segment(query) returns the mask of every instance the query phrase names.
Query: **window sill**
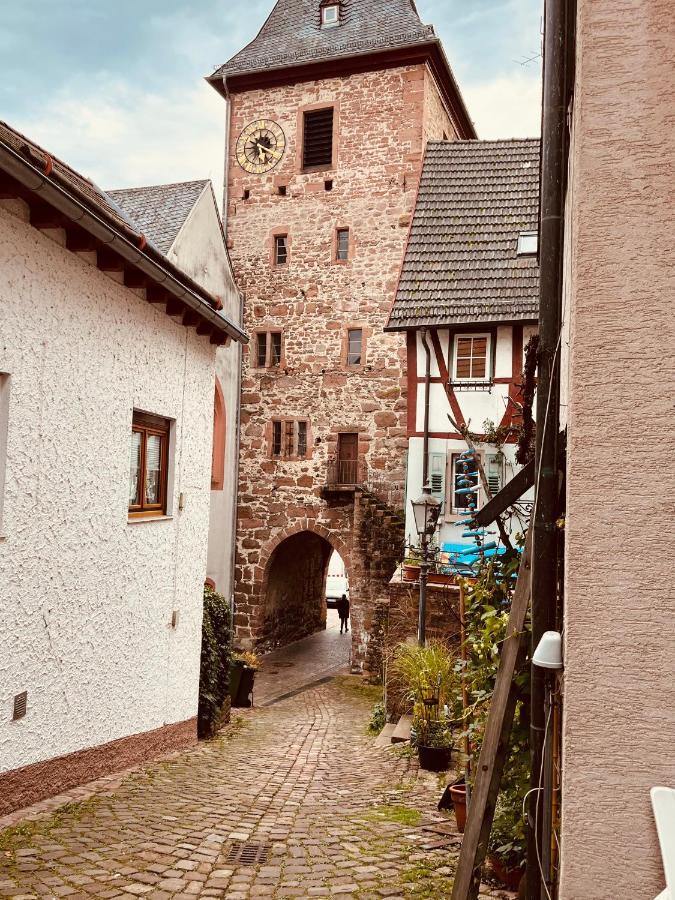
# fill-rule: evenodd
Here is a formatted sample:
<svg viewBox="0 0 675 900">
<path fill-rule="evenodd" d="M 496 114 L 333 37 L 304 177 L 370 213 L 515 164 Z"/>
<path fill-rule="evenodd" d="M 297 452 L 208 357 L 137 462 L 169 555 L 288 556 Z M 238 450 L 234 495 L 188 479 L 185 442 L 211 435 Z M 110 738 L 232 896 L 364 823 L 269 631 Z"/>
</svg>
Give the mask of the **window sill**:
<svg viewBox="0 0 675 900">
<path fill-rule="evenodd" d="M 129 517 L 126 524 L 132 525 L 133 524 L 173 520 L 174 515 L 144 515 Z"/>
</svg>

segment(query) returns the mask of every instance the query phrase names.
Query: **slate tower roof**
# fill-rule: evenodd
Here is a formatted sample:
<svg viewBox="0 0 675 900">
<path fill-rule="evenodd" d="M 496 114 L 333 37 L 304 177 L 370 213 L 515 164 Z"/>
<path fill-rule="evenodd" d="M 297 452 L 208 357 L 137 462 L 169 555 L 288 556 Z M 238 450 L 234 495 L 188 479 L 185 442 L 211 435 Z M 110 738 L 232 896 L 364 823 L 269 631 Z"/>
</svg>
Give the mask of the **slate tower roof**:
<svg viewBox="0 0 675 900">
<path fill-rule="evenodd" d="M 321 7 L 326 5 L 326 0 L 277 0 L 270 14 L 257 35 L 250 43 L 206 79 L 224 96 L 227 91 L 226 85 L 245 78 L 270 79 L 273 73 L 279 79 L 292 72 L 330 66 L 336 72 L 349 63 L 377 69 L 378 65 L 393 64 L 393 55 L 397 53 L 400 64 L 428 59 L 441 86 L 450 96 L 461 135 L 467 138 L 475 137 L 475 132 L 434 26 L 422 24 L 413 0 L 339 0 L 340 24 L 334 27 L 321 27 Z"/>
<path fill-rule="evenodd" d="M 396 295 L 386 330 L 534 319 L 538 317 L 539 275 L 537 257 L 517 254 L 519 234 L 538 230 L 540 140 L 536 139 L 519 140 L 430 142 L 427 147 L 409 239 Z"/>
</svg>

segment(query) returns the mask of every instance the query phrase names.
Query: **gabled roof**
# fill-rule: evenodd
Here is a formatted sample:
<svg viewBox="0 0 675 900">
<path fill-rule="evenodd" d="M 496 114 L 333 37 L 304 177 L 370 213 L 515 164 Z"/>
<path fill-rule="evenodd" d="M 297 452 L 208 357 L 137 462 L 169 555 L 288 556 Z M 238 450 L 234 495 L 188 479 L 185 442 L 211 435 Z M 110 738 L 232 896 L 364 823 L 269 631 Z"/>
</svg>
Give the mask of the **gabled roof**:
<svg viewBox="0 0 675 900">
<path fill-rule="evenodd" d="M 4 197 L 18 197 L 26 201 L 31 211 L 31 224 L 38 228 L 60 227 L 66 230 L 66 249 L 96 251 L 99 269 L 123 272 L 125 286 L 146 288 L 148 301 L 166 307 L 167 315 L 180 316 L 185 327 L 195 327 L 199 334 L 209 335 L 212 343 L 221 345 L 228 337 L 246 343 L 247 335 L 222 312 L 222 300 L 212 295 L 167 257 L 140 225 L 111 197 L 74 169 L 5 123 L 0 121 L 0 185 Z"/>
<path fill-rule="evenodd" d="M 448 326 L 536 319 L 538 315 L 539 291 L 538 261 L 535 256 L 517 256 L 518 235 L 525 231 L 538 231 L 540 143 L 538 139 L 520 140 L 433 142 L 428 143 L 406 252 L 395 299 L 386 330 L 401 330 L 426 326 Z"/>
<path fill-rule="evenodd" d="M 461 137 L 475 138 L 475 131 L 434 28 L 421 22 L 413 0 L 340 0 L 340 25 L 333 27 L 321 27 L 320 11 L 323 0 L 277 0 L 270 14 L 257 35 L 247 46 L 216 70 L 207 80 L 222 93 L 227 93 L 223 82 L 230 84 L 247 76 L 268 80 L 275 72 L 277 76 L 303 70 L 306 77 L 312 77 L 309 71 L 314 67 L 358 61 L 364 67 L 378 68 L 389 54 L 406 51 L 411 61 L 427 58 L 452 109 Z"/>
<path fill-rule="evenodd" d="M 138 224 L 149 239 L 165 254 L 169 251 L 184 223 L 204 190 L 209 184 L 209 180 L 198 180 L 189 182 L 124 189 L 107 190 L 106 194 L 114 200 L 130 218 Z"/>
</svg>

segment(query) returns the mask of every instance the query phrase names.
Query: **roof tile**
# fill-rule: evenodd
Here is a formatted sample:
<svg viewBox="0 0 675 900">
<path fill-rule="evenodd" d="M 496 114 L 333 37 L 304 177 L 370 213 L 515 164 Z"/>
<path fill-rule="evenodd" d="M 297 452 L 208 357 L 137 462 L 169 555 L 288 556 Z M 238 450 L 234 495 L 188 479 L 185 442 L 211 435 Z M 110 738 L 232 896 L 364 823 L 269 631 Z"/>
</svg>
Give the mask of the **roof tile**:
<svg viewBox="0 0 675 900">
<path fill-rule="evenodd" d="M 177 235 L 195 204 L 209 182 L 208 179 L 188 182 L 123 189 L 109 190 L 105 193 L 140 227 L 147 238 L 164 254 L 168 253 Z"/>
<path fill-rule="evenodd" d="M 538 264 L 535 257 L 517 256 L 518 233 L 538 229 L 539 161 L 539 139 L 500 141 L 430 142 L 427 146 L 416 206 L 398 288 L 387 329 L 394 330 L 417 327 L 535 319 L 538 315 L 539 287 Z"/>
</svg>

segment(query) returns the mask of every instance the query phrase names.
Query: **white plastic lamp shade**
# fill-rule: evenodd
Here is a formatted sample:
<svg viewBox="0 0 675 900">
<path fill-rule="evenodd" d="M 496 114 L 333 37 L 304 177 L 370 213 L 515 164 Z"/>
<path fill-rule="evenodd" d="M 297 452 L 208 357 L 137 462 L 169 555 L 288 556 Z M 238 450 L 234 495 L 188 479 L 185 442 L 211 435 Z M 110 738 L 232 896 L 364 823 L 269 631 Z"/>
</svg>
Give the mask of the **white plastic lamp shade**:
<svg viewBox="0 0 675 900">
<path fill-rule="evenodd" d="M 441 505 L 439 500 L 431 495 L 428 484 L 424 486 L 422 495 L 416 500 L 411 501 L 414 515 L 417 533 L 421 537 L 426 534 L 430 535 L 434 534 L 440 513 Z"/>
<path fill-rule="evenodd" d="M 532 658 L 533 665 L 549 669 L 563 669 L 561 633 L 554 631 L 546 631 L 542 636 Z"/>
</svg>

